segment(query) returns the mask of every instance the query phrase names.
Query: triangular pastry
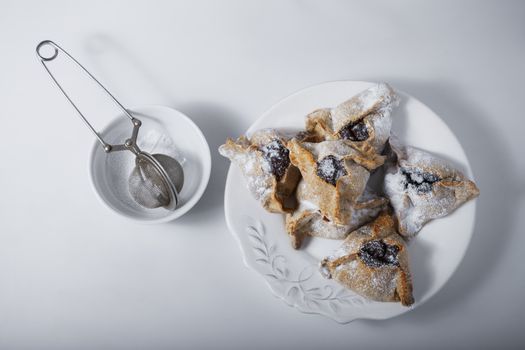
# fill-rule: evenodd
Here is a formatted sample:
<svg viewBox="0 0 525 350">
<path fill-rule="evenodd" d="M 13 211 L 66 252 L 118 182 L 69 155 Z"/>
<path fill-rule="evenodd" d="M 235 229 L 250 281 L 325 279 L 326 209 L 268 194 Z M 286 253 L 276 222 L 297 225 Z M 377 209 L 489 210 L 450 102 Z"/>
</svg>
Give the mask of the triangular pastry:
<svg viewBox="0 0 525 350">
<path fill-rule="evenodd" d="M 273 129 L 263 129 L 253 133 L 250 138 L 242 136 L 236 140 L 228 139 L 225 144 L 219 147 L 219 153 L 226 157 L 239 166 L 246 180 L 249 189 L 256 199 L 260 201 L 264 208 L 271 212 L 278 213 L 284 213 L 293 211 L 294 205 L 289 203 L 289 199 L 294 192 L 300 177 L 300 173 L 297 168 L 290 163 L 289 152 L 286 146 L 288 138 Z"/>
<path fill-rule="evenodd" d="M 385 302 L 399 302 L 403 305 L 408 306 L 414 303 L 406 243 L 396 231 L 394 220 L 388 213 L 383 212 L 376 220 L 350 233 L 339 248 L 330 256 L 323 259 L 321 263 L 321 273 L 327 278 L 332 278 L 353 291 L 371 300 Z"/>
<path fill-rule="evenodd" d="M 305 181 L 301 180 L 296 191 L 296 197 L 298 205 L 297 209 L 291 214 L 286 214 L 286 229 L 290 237 L 292 245 L 295 249 L 299 249 L 303 241 L 306 236 L 318 237 L 330 239 L 344 239 L 348 234 L 362 225 L 370 221 L 377 216 L 379 212 L 383 210 L 387 204 L 388 200 L 378 196 L 367 188 L 356 203 L 349 208 L 351 217 L 347 225 L 338 225 L 332 222 L 321 214 L 318 204 L 315 201 L 315 197 Z"/>
<path fill-rule="evenodd" d="M 389 137 L 392 121 L 391 113 L 394 107 L 398 105 L 399 100 L 393 89 L 387 83 L 379 83 L 363 91 L 344 102 L 334 108 L 326 108 L 317 110 L 309 114 L 306 119 L 306 130 L 316 137 L 318 141 L 343 139 L 357 149 L 364 153 L 381 153 Z"/>
<path fill-rule="evenodd" d="M 363 193 L 370 175 L 370 171 L 380 166 L 385 161 L 382 156 L 377 155 L 372 158 L 365 156 L 351 147 L 344 141 L 326 141 L 318 143 L 302 142 L 293 138 L 288 144 L 292 164 L 298 167 L 310 192 L 309 196 L 317 204 L 322 215 L 332 222 L 341 225 L 348 225 L 351 219 L 351 207 Z"/>
<path fill-rule="evenodd" d="M 401 145 L 393 135 L 390 141 L 390 147 L 393 152 L 394 160 L 388 168 L 384 180 L 384 191 L 389 198 L 397 219 L 400 234 L 408 238 L 412 237 L 420 231 L 424 224 L 433 219 L 445 216 L 467 201 L 478 196 L 479 191 L 474 182 L 467 179 L 460 171 L 456 169 L 448 162 L 429 153 L 413 147 Z"/>
</svg>

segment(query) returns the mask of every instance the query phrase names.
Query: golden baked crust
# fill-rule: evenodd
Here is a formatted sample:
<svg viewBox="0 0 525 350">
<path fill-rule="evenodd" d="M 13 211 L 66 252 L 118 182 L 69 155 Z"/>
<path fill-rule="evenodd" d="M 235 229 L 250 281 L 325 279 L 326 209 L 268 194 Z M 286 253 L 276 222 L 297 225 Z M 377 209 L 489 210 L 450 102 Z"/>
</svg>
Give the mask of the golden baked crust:
<svg viewBox="0 0 525 350">
<path fill-rule="evenodd" d="M 290 200 L 300 179 L 300 171 L 288 161 L 288 164 L 279 176 L 272 172 L 272 164 L 264 155 L 265 148 L 272 144 L 286 148 L 287 138 L 273 129 L 264 129 L 256 132 L 249 139 L 245 136 L 241 136 L 235 141 L 231 139 L 227 139 L 226 143 L 219 148 L 219 153 L 228 158 L 239 166 L 247 182 L 248 187 L 255 198 L 259 200 L 264 208 L 269 211 L 275 213 L 285 213 L 292 212 L 295 207 L 294 201 Z"/>
<path fill-rule="evenodd" d="M 379 197 L 374 193 L 367 189 L 354 205 L 349 206 L 350 219 L 347 225 L 339 225 L 332 222 L 322 215 L 316 202 L 316 198 L 312 198 L 312 192 L 308 190 L 307 183 L 301 179 L 296 191 L 296 198 L 298 205 L 297 209 L 292 213 L 286 215 L 286 228 L 287 232 L 290 237 L 292 246 L 296 249 L 300 248 L 303 241 L 306 236 L 317 237 L 331 239 L 344 239 L 351 232 L 359 227 L 375 218 L 380 211 L 384 209 L 388 202 L 386 198 Z"/>
<path fill-rule="evenodd" d="M 446 216 L 467 201 L 479 195 L 479 190 L 473 181 L 468 180 L 463 174 L 448 162 L 429 153 L 413 147 L 401 145 L 398 139 L 392 136 L 389 143 L 394 156 L 388 168 L 384 181 L 384 189 L 394 209 L 400 234 L 408 238 L 415 236 L 427 222 L 433 219 Z"/>
<path fill-rule="evenodd" d="M 330 256 L 323 259 L 321 263 L 321 272 L 325 277 L 334 279 L 346 287 L 369 299 L 384 302 L 400 302 L 405 306 L 413 305 L 412 285 L 406 244 L 396 231 L 394 220 L 389 213 L 383 212 L 376 220 L 350 233 L 341 246 Z M 377 247 L 372 251 L 370 247 Z"/>
<path fill-rule="evenodd" d="M 369 172 L 382 164 L 384 160 L 380 155 L 371 159 L 366 157 L 351 147 L 344 141 L 326 141 L 318 143 L 301 142 L 292 138 L 287 144 L 290 154 L 290 160 L 300 171 L 307 185 L 308 197 L 313 199 L 318 206 L 321 214 L 329 220 L 340 225 L 348 225 L 351 219 L 351 207 L 363 193 L 370 174 Z M 321 163 L 330 157 L 340 164 L 342 172 L 333 183 L 328 182 L 318 175 Z"/>
<path fill-rule="evenodd" d="M 315 137 L 316 141 L 346 139 L 351 146 L 365 154 L 381 153 L 389 136 L 392 122 L 391 114 L 392 110 L 398 103 L 398 98 L 394 91 L 388 84 L 381 83 L 375 85 L 368 89 L 363 91 L 332 109 L 328 108 L 319 109 L 309 114 L 306 119 L 306 130 Z M 356 135 L 353 130 L 358 131 Z"/>
</svg>

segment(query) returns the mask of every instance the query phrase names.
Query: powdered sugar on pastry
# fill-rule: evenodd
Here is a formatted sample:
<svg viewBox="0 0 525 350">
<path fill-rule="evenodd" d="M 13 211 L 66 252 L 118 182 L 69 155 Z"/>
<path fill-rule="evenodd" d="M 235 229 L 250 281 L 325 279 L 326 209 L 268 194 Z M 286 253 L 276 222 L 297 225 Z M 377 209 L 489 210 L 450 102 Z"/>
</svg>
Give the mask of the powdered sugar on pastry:
<svg viewBox="0 0 525 350">
<path fill-rule="evenodd" d="M 303 147 L 312 153 L 317 159 L 321 159 L 331 155 L 337 156 L 339 158 L 351 158 L 361 154 L 354 149 L 348 144 L 346 142 L 338 141 L 327 141 L 323 142 L 317 143 L 302 142 Z"/>
<path fill-rule="evenodd" d="M 342 140 L 317 143 L 302 142 L 292 139 L 288 144 L 291 162 L 298 167 L 307 185 L 307 189 L 310 193 L 309 198 L 318 205 L 323 216 L 329 220 L 341 225 L 348 225 L 351 213 L 348 208 L 362 195 L 369 177 L 369 170 L 357 162 L 366 162 L 371 164 L 365 164 L 372 168 L 381 164 L 382 159 L 370 162 L 366 159 L 361 159 L 361 155 L 350 147 Z"/>
<path fill-rule="evenodd" d="M 317 142 L 343 139 L 354 148 L 367 155 L 372 155 L 381 153 L 389 136 L 392 123 L 392 111 L 399 103 L 399 98 L 391 87 L 384 83 L 379 83 L 363 91 L 337 106 L 333 108 L 318 109 L 306 116 L 306 130 L 313 135 Z"/>
<path fill-rule="evenodd" d="M 365 90 L 337 106 L 331 110 L 332 120 L 334 131 L 338 132 L 350 122 L 354 122 L 370 113 L 374 113 L 382 115 L 389 115 L 393 107 L 398 104 L 398 98 L 391 87 L 385 83 L 379 83 Z"/>
<path fill-rule="evenodd" d="M 389 165 L 384 181 L 384 189 L 391 203 L 398 221 L 400 233 L 407 237 L 412 237 L 418 233 L 427 221 L 447 215 L 465 202 L 479 195 L 479 191 L 474 183 L 468 179 L 448 162 L 429 153 L 413 147 L 401 145 L 398 139 L 391 137 L 391 148 L 396 155 L 394 162 Z"/>
<path fill-rule="evenodd" d="M 408 255 L 405 242 L 396 232 L 394 221 L 388 213 L 383 212 L 376 220 L 350 233 L 339 248 L 331 255 L 323 259 L 320 265 L 321 274 L 327 278 L 332 278 L 352 290 L 372 300 L 383 301 L 399 301 L 406 306 L 411 305 L 414 301 L 412 294 L 412 285 L 408 262 Z"/>
<path fill-rule="evenodd" d="M 321 214 L 319 207 L 315 202 L 319 199 L 309 189 L 307 184 L 304 180 L 299 183 L 296 193 L 296 198 L 300 205 L 293 214 L 288 214 L 286 220 L 287 233 L 292 237 L 292 242 L 295 248 L 299 248 L 303 238 L 307 235 L 317 237 L 332 239 L 343 239 L 352 231 L 376 217 L 380 211 L 384 209 L 387 203 L 386 199 L 378 196 L 369 189 L 366 189 L 364 194 L 359 198 L 358 203 L 349 207 L 350 215 L 350 220 L 348 224 L 344 225 L 339 225 L 329 220 Z"/>
<path fill-rule="evenodd" d="M 290 162 L 288 149 L 286 147 L 287 139 L 273 129 L 263 129 L 253 133 L 249 139 L 243 135 L 235 141 L 228 139 L 225 144 L 219 147 L 219 153 L 228 158 L 241 169 L 249 189 L 256 199 L 260 200 L 264 208 L 271 212 L 286 213 L 293 209 L 286 206 L 287 200 L 293 193 L 300 178 L 300 173 Z"/>
<path fill-rule="evenodd" d="M 244 176 L 248 188 L 253 195 L 257 200 L 266 201 L 271 191 L 272 183 L 272 176 L 270 172 L 270 167 L 267 161 L 262 158 L 254 151 L 244 151 L 248 149 L 239 149 L 236 147 L 230 147 L 228 143 L 219 147 L 219 153 L 223 156 L 228 158 L 240 168 Z"/>
</svg>

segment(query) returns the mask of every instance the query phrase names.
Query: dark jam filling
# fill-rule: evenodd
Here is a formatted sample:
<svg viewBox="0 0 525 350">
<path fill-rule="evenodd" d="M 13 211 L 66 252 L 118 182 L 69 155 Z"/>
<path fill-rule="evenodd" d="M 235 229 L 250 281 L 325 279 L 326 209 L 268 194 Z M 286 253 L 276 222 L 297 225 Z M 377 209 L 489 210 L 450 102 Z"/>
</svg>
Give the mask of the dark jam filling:
<svg viewBox="0 0 525 350">
<path fill-rule="evenodd" d="M 340 138 L 353 141 L 365 141 L 369 136 L 368 130 L 366 125 L 362 119 L 355 123 L 350 123 L 343 127 L 339 132 Z"/>
<path fill-rule="evenodd" d="M 260 149 L 263 154 L 263 157 L 269 162 L 272 174 L 275 176 L 278 181 L 283 177 L 290 163 L 289 154 L 289 150 L 278 140 L 274 140 L 268 144 L 264 146 Z"/>
<path fill-rule="evenodd" d="M 360 249 L 358 255 L 365 264 L 371 267 L 381 267 L 386 265 L 393 266 L 398 266 L 399 264 L 398 257 L 399 247 L 395 245 L 390 245 L 383 242 L 383 240 L 372 240 L 364 244 Z"/>
<path fill-rule="evenodd" d="M 416 189 L 418 193 L 427 193 L 431 191 L 434 183 L 440 180 L 438 176 L 427 172 L 423 172 L 418 170 L 414 170 L 403 168 L 401 172 L 405 179 L 404 180 L 405 189 L 412 187 Z"/>
<path fill-rule="evenodd" d="M 348 174 L 344 166 L 343 161 L 338 159 L 330 154 L 317 162 L 317 176 L 326 182 L 335 186 L 335 184 L 340 177 Z"/>
<path fill-rule="evenodd" d="M 317 176 L 326 182 L 331 184 L 335 186 L 337 179 L 348 174 L 343 164 L 343 161 L 338 159 L 332 155 L 329 155 L 317 162 Z"/>
</svg>

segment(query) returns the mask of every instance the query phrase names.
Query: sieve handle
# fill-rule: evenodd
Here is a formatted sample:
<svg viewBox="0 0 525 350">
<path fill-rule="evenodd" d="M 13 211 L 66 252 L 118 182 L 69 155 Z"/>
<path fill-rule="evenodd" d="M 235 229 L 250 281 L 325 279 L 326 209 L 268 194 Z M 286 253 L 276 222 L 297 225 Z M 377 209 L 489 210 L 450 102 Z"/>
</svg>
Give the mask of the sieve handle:
<svg viewBox="0 0 525 350">
<path fill-rule="evenodd" d="M 80 63 L 67 52 L 51 40 L 44 40 L 37 45 L 36 52 L 38 58 L 54 82 L 78 113 L 84 122 L 97 138 L 106 152 L 135 149 L 135 148 L 139 151 L 136 145 L 136 139 L 141 123 L 138 119 L 133 117 L 115 97 Z M 65 55 L 69 59 L 77 65 L 94 81 L 103 89 L 112 100 L 124 113 L 131 121 L 133 124 L 133 130 L 132 137 L 125 142 L 127 143 L 120 145 L 111 145 L 105 142 L 101 136 L 90 123 L 63 88 L 52 73 L 46 63 L 54 60 L 59 54 L 59 52 Z M 49 47 L 53 49 L 50 54 L 45 54 L 42 50 L 47 47 Z"/>
</svg>

